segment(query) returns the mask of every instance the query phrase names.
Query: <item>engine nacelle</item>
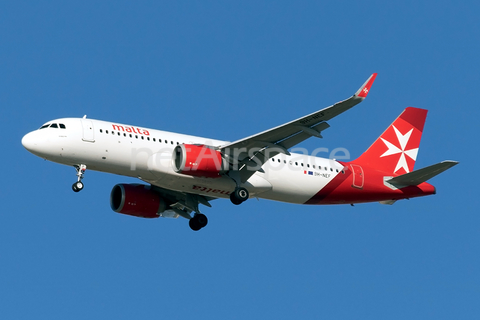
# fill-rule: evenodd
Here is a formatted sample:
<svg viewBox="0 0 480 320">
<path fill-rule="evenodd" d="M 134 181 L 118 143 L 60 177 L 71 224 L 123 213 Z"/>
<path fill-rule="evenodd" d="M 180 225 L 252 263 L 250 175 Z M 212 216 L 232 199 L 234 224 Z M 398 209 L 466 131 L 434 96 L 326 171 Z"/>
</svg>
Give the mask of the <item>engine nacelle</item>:
<svg viewBox="0 0 480 320">
<path fill-rule="evenodd" d="M 124 214 L 146 218 L 157 218 L 160 214 L 166 210 L 167 206 L 163 198 L 157 193 L 150 189 L 150 187 L 142 184 L 117 184 L 112 189 L 110 197 L 110 204 L 113 211 Z"/>
<path fill-rule="evenodd" d="M 222 156 L 221 152 L 218 151 L 211 147 L 203 145 L 181 144 L 175 148 L 173 153 L 172 164 L 175 172 L 198 177 L 203 177 L 216 178 L 220 177 L 220 174 L 226 172 L 228 169 L 228 163 Z"/>
</svg>

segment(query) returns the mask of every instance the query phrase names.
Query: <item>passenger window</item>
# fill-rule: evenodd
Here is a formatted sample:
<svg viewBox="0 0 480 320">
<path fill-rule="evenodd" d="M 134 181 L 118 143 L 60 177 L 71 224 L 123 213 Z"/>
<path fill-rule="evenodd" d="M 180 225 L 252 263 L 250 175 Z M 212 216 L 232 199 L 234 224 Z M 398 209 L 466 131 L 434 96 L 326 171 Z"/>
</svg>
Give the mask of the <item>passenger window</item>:
<svg viewBox="0 0 480 320">
<path fill-rule="evenodd" d="M 168 142 L 166 139 L 165 141 L 166 145 Z"/>
<path fill-rule="evenodd" d="M 141 139 L 144 140 L 144 136 L 141 136 Z"/>
<path fill-rule="evenodd" d="M 278 160 L 279 164 L 281 161 L 279 158 Z"/>
<path fill-rule="evenodd" d="M 147 137 L 147 140 L 150 141 L 150 139 L 151 138 Z"/>
<path fill-rule="evenodd" d="M 106 132 L 106 134 L 110 133 L 107 131 L 109 130 L 104 131 Z"/>
<path fill-rule="evenodd" d="M 66 126 L 63 124 L 59 124 L 60 128 L 62 129 L 66 129 Z"/>
<path fill-rule="evenodd" d="M 129 137 L 132 138 L 132 134 L 129 134 Z"/>
<path fill-rule="evenodd" d="M 120 136 L 122 134 L 119 132 L 117 132 L 118 136 Z"/>
<path fill-rule="evenodd" d="M 123 133 L 123 136 L 126 137 L 126 133 Z"/>
<path fill-rule="evenodd" d="M 172 146 L 174 143 L 172 140 L 171 142 Z"/>
<path fill-rule="evenodd" d="M 138 135 L 135 135 L 135 138 L 138 139 Z"/>
<path fill-rule="evenodd" d="M 311 165 L 307 164 L 307 168 L 311 167 L 309 166 Z"/>
<path fill-rule="evenodd" d="M 58 128 L 58 125 L 55 123 L 50 126 L 52 128 Z"/>
<path fill-rule="evenodd" d="M 298 166 L 298 162 L 295 162 L 295 165 Z"/>
<path fill-rule="evenodd" d="M 157 140 L 155 138 L 151 138 L 153 139 L 153 143 L 154 142 Z"/>
<path fill-rule="evenodd" d="M 100 129 L 100 133 L 103 133 L 103 131 L 104 130 Z"/>
</svg>

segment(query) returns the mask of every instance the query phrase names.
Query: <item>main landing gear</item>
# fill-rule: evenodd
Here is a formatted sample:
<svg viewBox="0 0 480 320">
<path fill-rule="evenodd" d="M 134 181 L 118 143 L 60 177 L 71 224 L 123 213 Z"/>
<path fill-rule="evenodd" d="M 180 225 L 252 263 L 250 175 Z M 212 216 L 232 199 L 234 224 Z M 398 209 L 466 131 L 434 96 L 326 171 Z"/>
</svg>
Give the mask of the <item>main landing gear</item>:
<svg viewBox="0 0 480 320">
<path fill-rule="evenodd" d="M 78 165 L 76 165 L 74 166 L 77 172 L 77 182 L 76 182 L 72 185 L 72 189 L 74 192 L 78 192 L 82 190 L 84 188 L 84 184 L 81 181 L 86 170 L 86 165 L 82 164 Z"/>
<path fill-rule="evenodd" d="M 241 186 L 242 181 L 239 170 L 231 170 L 233 171 L 229 171 L 227 175 L 235 182 L 236 186 L 235 190 L 230 194 L 230 199 L 233 204 L 238 205 L 239 205 L 245 201 L 249 198 L 249 193 L 247 189 Z"/>
<path fill-rule="evenodd" d="M 203 214 L 199 213 L 197 213 L 189 220 L 189 224 L 190 228 L 194 231 L 197 231 L 201 229 L 207 225 L 208 221 L 207 217 Z"/>
<path fill-rule="evenodd" d="M 238 205 L 242 203 L 248 199 L 249 197 L 249 193 L 247 189 L 242 187 L 237 187 L 230 195 L 230 199 L 233 204 Z"/>
<path fill-rule="evenodd" d="M 194 231 L 197 231 L 203 228 L 207 225 L 208 221 L 207 217 L 205 215 L 198 212 L 199 213 L 195 213 L 193 217 L 189 219 L 189 224 L 190 228 Z M 238 205 L 242 203 L 248 199 L 249 197 L 249 193 L 247 189 L 242 187 L 237 187 L 230 195 L 230 199 L 233 204 Z M 183 216 L 187 218 L 189 217 L 185 216 Z"/>
</svg>

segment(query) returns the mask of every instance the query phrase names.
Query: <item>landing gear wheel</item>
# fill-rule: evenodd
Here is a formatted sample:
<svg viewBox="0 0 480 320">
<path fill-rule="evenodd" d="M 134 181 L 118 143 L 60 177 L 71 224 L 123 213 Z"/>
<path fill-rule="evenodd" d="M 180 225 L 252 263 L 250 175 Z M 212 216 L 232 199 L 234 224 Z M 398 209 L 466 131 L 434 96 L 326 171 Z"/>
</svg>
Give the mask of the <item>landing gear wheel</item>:
<svg viewBox="0 0 480 320">
<path fill-rule="evenodd" d="M 192 218 L 189 220 L 189 224 L 190 228 L 194 231 L 197 231 L 201 229 L 200 225 L 198 224 L 194 218 Z"/>
<path fill-rule="evenodd" d="M 75 182 L 72 186 L 72 190 L 75 192 L 78 192 L 82 190 L 84 187 L 83 183 L 80 181 Z"/>
<path fill-rule="evenodd" d="M 189 224 L 190 228 L 194 231 L 197 231 L 201 229 L 207 225 L 208 224 L 208 220 L 206 216 L 202 214 L 196 214 L 194 217 L 189 220 Z"/>
<path fill-rule="evenodd" d="M 247 189 L 242 187 L 238 188 L 236 188 L 233 193 L 230 194 L 230 199 L 233 204 L 238 205 L 245 201 L 249 198 L 249 193 Z"/>
<path fill-rule="evenodd" d="M 233 204 L 235 205 L 239 205 L 243 202 L 242 201 L 236 198 L 235 193 L 236 192 L 232 192 L 230 195 L 230 199 Z"/>
<path fill-rule="evenodd" d="M 234 193 L 235 193 L 236 198 L 242 201 L 242 202 L 247 200 L 249 197 L 249 193 L 247 189 L 242 187 L 241 188 L 237 188 Z"/>
</svg>

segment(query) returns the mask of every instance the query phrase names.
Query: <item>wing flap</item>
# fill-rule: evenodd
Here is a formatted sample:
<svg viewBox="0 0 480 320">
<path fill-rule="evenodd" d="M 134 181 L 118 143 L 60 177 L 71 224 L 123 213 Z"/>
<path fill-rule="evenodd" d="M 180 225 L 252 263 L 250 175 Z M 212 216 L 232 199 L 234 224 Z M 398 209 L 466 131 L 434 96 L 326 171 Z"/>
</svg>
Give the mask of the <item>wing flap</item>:
<svg viewBox="0 0 480 320">
<path fill-rule="evenodd" d="M 294 146 L 311 137 L 312 135 L 308 132 L 302 131 L 285 139 L 278 143 L 279 144 L 283 146 L 284 148 L 288 149 Z M 330 125 L 326 122 L 322 122 L 317 125 L 311 128 L 317 132 L 321 132 L 326 129 L 330 127 Z"/>
</svg>

